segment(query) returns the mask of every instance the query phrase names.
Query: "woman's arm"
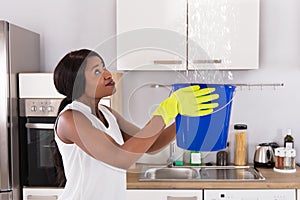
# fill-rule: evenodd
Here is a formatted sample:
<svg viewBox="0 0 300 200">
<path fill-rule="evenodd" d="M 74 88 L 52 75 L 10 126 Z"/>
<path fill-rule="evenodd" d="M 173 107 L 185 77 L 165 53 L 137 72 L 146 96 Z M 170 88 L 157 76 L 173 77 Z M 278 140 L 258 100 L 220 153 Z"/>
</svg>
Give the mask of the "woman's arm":
<svg viewBox="0 0 300 200">
<path fill-rule="evenodd" d="M 114 110 L 110 108 L 108 108 L 116 118 L 119 126 L 122 133 L 122 134 L 124 141 L 126 141 L 138 133 L 141 129 L 128 121 L 122 116 L 117 112 Z"/>
<path fill-rule="evenodd" d="M 154 154 L 161 150 L 165 147 L 172 141 L 175 139 L 175 131 L 176 133 L 175 123 L 173 123 L 173 124 L 163 130 L 163 131 L 155 142 L 146 153 L 153 154 Z M 138 133 L 141 130 L 133 124 L 129 122 L 125 119 L 118 113 L 112 109 L 110 107 L 111 112 L 113 113 L 117 120 L 120 128 L 123 135 L 124 140 L 126 141 L 131 137 Z"/>
<path fill-rule="evenodd" d="M 120 168 L 126 169 L 129 167 L 146 152 L 149 150 L 162 133 L 165 126 L 163 119 L 159 116 L 153 117 L 144 128 L 137 132 L 134 136 L 127 139 L 123 145 L 118 145 L 113 139 L 103 132 L 93 127 L 90 121 L 81 113 L 77 111 L 67 110 L 59 117 L 57 125 L 57 133 L 60 139 L 66 143 L 74 143 L 91 156 L 110 165 Z"/>
<path fill-rule="evenodd" d="M 158 153 L 156 152 L 160 151 L 168 145 L 175 139 L 176 133 L 176 128 L 175 123 L 174 123 L 169 126 L 170 127 L 165 128 L 153 145 L 152 145 L 146 153 L 153 154 Z"/>
</svg>

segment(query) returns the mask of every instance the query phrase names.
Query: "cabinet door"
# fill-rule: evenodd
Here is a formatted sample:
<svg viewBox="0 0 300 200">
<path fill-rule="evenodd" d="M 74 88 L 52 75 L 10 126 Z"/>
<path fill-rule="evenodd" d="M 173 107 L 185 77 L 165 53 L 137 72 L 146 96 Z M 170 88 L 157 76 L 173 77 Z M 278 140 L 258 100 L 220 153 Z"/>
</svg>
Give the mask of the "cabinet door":
<svg viewBox="0 0 300 200">
<path fill-rule="evenodd" d="M 186 0 L 153 0 L 149 1 L 143 0 L 117 0 L 117 36 L 116 40 L 117 44 L 117 66 L 118 70 L 173 70 L 175 69 L 182 70 L 186 69 L 186 9 L 187 7 Z"/>
<path fill-rule="evenodd" d="M 127 200 L 175 200 L 202 200 L 202 190 L 127 190 Z"/>
<path fill-rule="evenodd" d="M 259 44 L 259 0 L 188 0 L 188 51 L 189 69 L 254 69 L 258 68 Z"/>
</svg>

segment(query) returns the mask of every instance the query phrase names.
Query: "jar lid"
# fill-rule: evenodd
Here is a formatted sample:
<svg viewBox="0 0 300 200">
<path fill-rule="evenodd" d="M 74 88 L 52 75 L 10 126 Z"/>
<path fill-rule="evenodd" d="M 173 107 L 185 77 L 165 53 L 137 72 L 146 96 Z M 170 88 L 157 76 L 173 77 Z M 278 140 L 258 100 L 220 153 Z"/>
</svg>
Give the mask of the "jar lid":
<svg viewBox="0 0 300 200">
<path fill-rule="evenodd" d="M 280 150 L 279 155 L 281 157 L 285 157 L 286 155 L 286 151 L 284 150 Z"/>
<path fill-rule="evenodd" d="M 285 152 L 286 152 L 285 156 L 288 157 L 295 157 L 296 156 L 296 152 L 295 149 L 286 149 Z"/>
<path fill-rule="evenodd" d="M 245 124 L 235 124 L 234 127 L 234 129 L 239 130 L 243 130 L 247 129 L 247 125 Z"/>
<path fill-rule="evenodd" d="M 275 154 L 276 156 L 285 157 L 286 151 L 287 150 L 283 147 L 279 147 L 275 149 Z"/>
<path fill-rule="evenodd" d="M 275 151 L 275 156 L 279 156 L 281 151 L 280 148 L 276 148 Z"/>
</svg>

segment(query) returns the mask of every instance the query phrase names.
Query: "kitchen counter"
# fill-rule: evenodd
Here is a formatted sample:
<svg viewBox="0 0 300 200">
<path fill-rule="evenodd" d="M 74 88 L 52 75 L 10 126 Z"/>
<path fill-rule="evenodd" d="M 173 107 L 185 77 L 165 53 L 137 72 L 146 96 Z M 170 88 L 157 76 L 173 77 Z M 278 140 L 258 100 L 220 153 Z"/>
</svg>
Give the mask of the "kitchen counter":
<svg viewBox="0 0 300 200">
<path fill-rule="evenodd" d="M 127 189 L 217 189 L 233 189 L 231 188 L 238 189 L 236 188 L 243 189 L 280 189 L 300 189 L 300 168 L 298 167 L 296 173 L 284 173 L 274 172 L 273 169 L 259 168 L 258 169 L 267 180 L 261 181 L 176 181 L 178 182 L 170 181 L 139 181 L 140 171 L 141 168 L 137 167 L 136 169 L 132 169 L 127 172 Z"/>
</svg>

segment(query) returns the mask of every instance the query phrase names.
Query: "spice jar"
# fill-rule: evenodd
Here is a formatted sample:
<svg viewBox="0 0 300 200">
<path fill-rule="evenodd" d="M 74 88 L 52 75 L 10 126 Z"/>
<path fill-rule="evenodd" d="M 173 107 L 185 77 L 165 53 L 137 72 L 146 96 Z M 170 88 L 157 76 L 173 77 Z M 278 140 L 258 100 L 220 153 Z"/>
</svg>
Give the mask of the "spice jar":
<svg viewBox="0 0 300 200">
<path fill-rule="evenodd" d="M 291 151 L 291 169 L 296 169 L 296 164 L 295 159 L 296 155 L 296 151 L 297 150 L 293 149 Z"/>
<path fill-rule="evenodd" d="M 235 151 L 234 164 L 238 166 L 245 166 L 247 163 L 247 137 L 246 133 L 247 129 L 247 125 L 245 124 L 236 124 L 234 125 L 235 135 Z"/>
<path fill-rule="evenodd" d="M 296 153 L 295 149 L 285 149 L 286 154 L 285 155 L 284 168 L 288 170 L 296 169 L 295 168 L 295 159 Z"/>
<path fill-rule="evenodd" d="M 295 149 L 289 149 L 282 147 L 275 149 L 275 164 L 274 171 L 278 172 L 287 173 L 291 173 L 296 172 L 296 168 L 295 163 L 296 152 Z"/>
<path fill-rule="evenodd" d="M 284 169 L 284 159 L 285 155 L 284 148 L 276 148 L 275 151 L 275 168 L 280 169 Z"/>
</svg>

